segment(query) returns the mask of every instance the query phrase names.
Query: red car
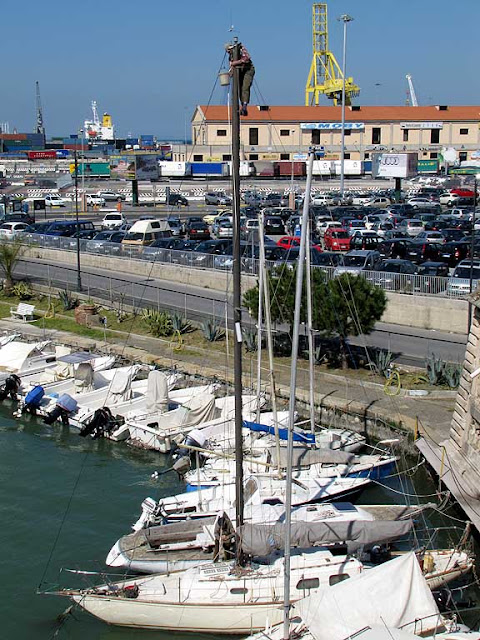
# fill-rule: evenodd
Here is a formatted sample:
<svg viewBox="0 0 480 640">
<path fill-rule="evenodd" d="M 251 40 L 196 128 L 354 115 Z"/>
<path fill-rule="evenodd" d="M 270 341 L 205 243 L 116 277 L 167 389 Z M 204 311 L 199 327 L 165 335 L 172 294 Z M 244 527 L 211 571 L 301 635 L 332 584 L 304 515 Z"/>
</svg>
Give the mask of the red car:
<svg viewBox="0 0 480 640">
<path fill-rule="evenodd" d="M 326 230 L 324 236 L 324 246 L 326 250 L 337 251 L 348 251 L 350 248 L 350 237 L 346 229 L 342 228 L 337 228 L 333 227 Z"/>
<path fill-rule="evenodd" d="M 455 194 L 461 197 L 472 198 L 475 196 L 474 191 L 470 189 L 457 187 L 459 188 L 454 188 L 450 190 L 450 193 Z"/>
<path fill-rule="evenodd" d="M 300 248 L 300 236 L 284 236 L 277 241 L 277 246 L 287 250 L 294 248 Z M 321 253 L 323 250 L 321 246 L 317 244 L 311 245 L 311 249 L 315 249 Z"/>
</svg>

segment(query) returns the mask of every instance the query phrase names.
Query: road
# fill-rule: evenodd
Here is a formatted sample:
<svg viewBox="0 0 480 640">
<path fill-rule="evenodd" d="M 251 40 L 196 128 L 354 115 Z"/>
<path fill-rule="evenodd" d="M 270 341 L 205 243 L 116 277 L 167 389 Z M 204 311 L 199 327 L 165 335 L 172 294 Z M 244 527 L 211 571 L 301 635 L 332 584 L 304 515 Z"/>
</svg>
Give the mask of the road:
<svg viewBox="0 0 480 640">
<path fill-rule="evenodd" d="M 89 296 L 103 298 L 117 308 L 123 303 L 137 307 L 151 306 L 180 312 L 191 320 L 201 321 L 214 317 L 220 323 L 224 323 L 226 315 L 231 323 L 232 314 L 231 297 L 225 293 L 192 286 L 187 283 L 157 280 L 152 278 L 140 279 L 136 276 L 125 273 L 114 273 L 106 269 L 82 268 L 82 288 Z M 398 363 L 423 366 L 427 357 L 432 354 L 445 360 L 453 362 L 463 362 L 467 336 L 419 329 L 384 323 L 377 323 L 375 330 L 369 335 L 352 338 L 350 342 L 355 345 L 387 349 L 394 353 Z M 22 259 L 17 266 L 15 275 L 29 278 L 33 282 L 76 290 L 77 276 L 76 270 L 69 265 L 30 259 Z M 243 321 L 251 322 L 250 317 L 245 312 Z"/>
</svg>

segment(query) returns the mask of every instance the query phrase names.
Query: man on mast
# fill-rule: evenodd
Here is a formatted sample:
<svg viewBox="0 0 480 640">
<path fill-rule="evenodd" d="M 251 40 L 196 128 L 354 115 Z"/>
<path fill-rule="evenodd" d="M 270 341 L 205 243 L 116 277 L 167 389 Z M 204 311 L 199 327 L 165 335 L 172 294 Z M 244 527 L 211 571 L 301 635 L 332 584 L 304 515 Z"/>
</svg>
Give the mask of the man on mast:
<svg viewBox="0 0 480 640">
<path fill-rule="evenodd" d="M 248 114 L 247 106 L 250 100 L 250 91 L 255 73 L 255 69 L 250 56 L 247 50 L 242 43 L 238 43 L 239 51 L 240 56 L 238 60 L 233 60 L 232 57 L 233 50 L 235 45 L 227 44 L 225 47 L 230 59 L 230 72 L 232 73 L 234 67 L 238 67 L 239 71 L 240 97 L 241 106 L 240 111 L 240 115 L 247 116 Z"/>
</svg>

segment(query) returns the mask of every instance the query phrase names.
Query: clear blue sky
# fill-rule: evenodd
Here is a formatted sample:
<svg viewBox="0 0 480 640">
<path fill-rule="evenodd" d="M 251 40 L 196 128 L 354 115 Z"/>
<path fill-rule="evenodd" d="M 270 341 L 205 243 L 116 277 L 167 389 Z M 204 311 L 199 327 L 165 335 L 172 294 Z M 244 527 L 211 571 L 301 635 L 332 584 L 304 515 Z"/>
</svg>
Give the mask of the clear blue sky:
<svg viewBox="0 0 480 640">
<path fill-rule="evenodd" d="M 229 28 L 231 24 L 251 53 L 256 69 L 256 87 L 251 100 L 256 103 L 301 105 L 312 55 L 311 19 L 312 3 L 307 0 L 192 0 L 83 0 L 79 2 L 25 0 L 2 5 L 0 46 L 2 65 L 0 119 L 21 131 L 33 130 L 35 119 L 35 80 L 40 82 L 47 136 L 75 133 L 90 114 L 90 101 L 96 98 L 100 112 L 111 112 L 119 136 L 152 133 L 165 138 L 183 138 L 195 105 L 208 103 L 224 55 L 223 44 L 230 39 Z M 478 26 L 480 22 L 480 0 L 360 0 L 331 0 L 328 4 L 331 47 L 341 65 L 343 26 L 335 19 L 344 12 L 355 18 L 348 26 L 347 72 L 362 88 L 357 104 L 405 104 L 406 74 L 411 72 L 420 104 L 480 104 L 478 89 Z M 225 92 L 217 86 L 210 101 L 217 104 L 225 102 Z"/>
</svg>

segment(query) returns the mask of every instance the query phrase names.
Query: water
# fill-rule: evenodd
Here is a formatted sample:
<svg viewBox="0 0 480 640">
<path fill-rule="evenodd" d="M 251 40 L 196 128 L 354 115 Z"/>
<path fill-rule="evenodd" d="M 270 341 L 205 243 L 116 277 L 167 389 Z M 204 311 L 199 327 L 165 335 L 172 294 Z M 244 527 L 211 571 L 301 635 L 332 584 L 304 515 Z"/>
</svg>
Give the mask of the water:
<svg viewBox="0 0 480 640">
<path fill-rule="evenodd" d="M 28 416 L 18 423 L 11 418 L 12 406 L 6 403 L 0 409 L 0 477 L 1 557 L 2 597 L 0 602 L 1 638 L 5 640 L 81 640 L 165 640 L 172 635 L 158 632 L 109 627 L 77 609 L 60 625 L 56 618 L 71 604 L 67 599 L 37 594 L 37 589 L 45 590 L 58 584 L 78 584 L 78 578 L 64 573 L 59 575 L 61 568 L 92 570 L 105 570 L 104 558 L 116 539 L 127 532 L 140 511 L 140 503 L 148 494 L 155 498 L 182 491 L 183 486 L 174 473 L 163 475 L 160 482 L 150 479 L 151 472 L 167 468 L 168 458 L 155 453 L 133 450 L 122 444 L 80 438 L 76 431 L 56 425 L 47 426 Z M 401 501 L 398 496 L 375 486 L 364 494 L 363 503 Z M 415 475 L 415 488 L 422 494 L 432 494 L 436 489 L 422 467 Z M 449 535 L 441 529 L 437 543 L 449 544 Z M 452 525 L 452 521 L 445 521 L 437 516 L 431 521 L 435 526 Z M 402 483 L 396 478 L 391 480 L 391 485 L 398 490 L 403 489 Z"/>
</svg>

